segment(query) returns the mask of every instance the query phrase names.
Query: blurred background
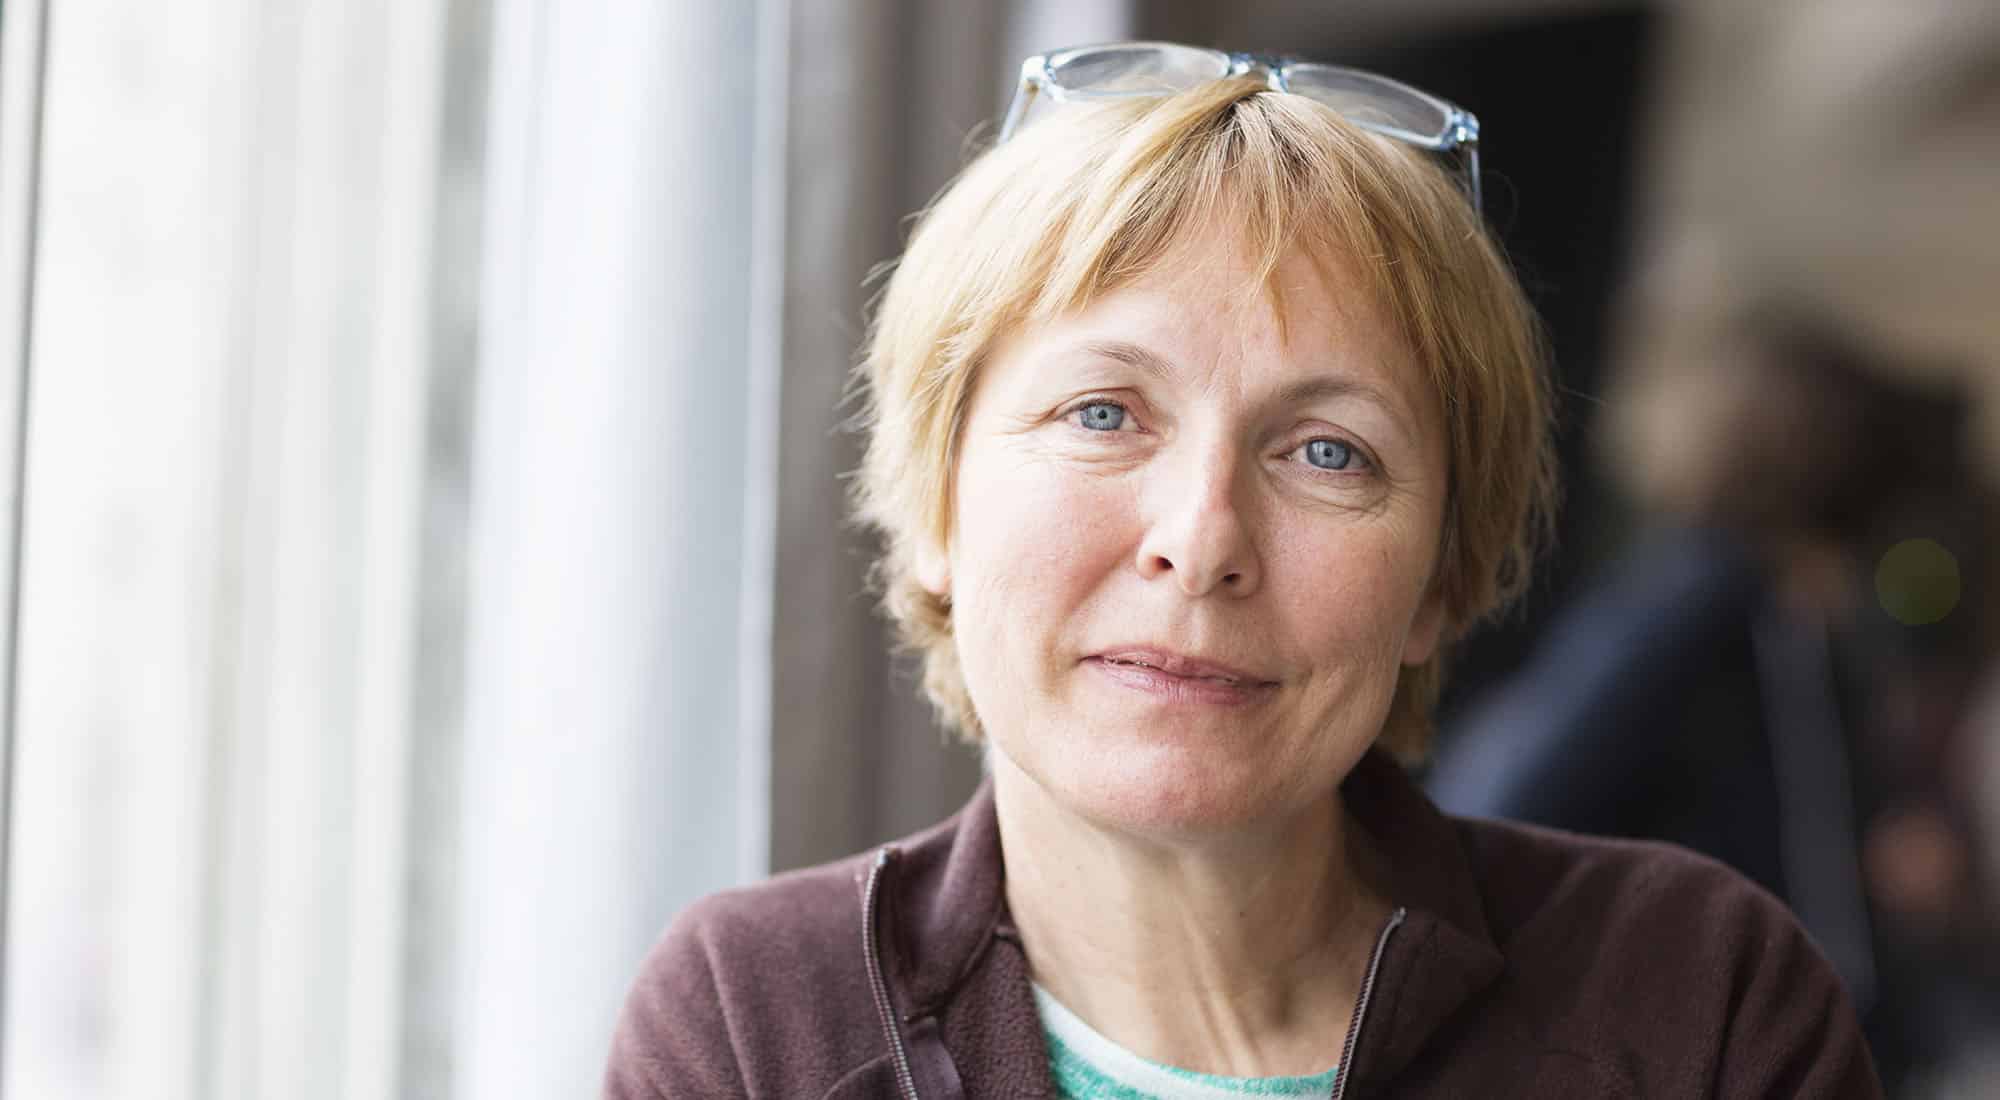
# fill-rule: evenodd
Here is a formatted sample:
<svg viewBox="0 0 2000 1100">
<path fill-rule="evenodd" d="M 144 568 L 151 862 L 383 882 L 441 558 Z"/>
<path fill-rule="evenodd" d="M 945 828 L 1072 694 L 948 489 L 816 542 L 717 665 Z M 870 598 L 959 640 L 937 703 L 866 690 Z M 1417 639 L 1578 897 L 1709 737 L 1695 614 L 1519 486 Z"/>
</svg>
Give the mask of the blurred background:
<svg viewBox="0 0 2000 1100">
<path fill-rule="evenodd" d="M 977 757 L 941 739 L 862 588 L 870 541 L 843 522 L 843 475 L 859 458 L 843 398 L 875 265 L 896 255 L 909 217 L 979 148 L 1028 53 L 1136 36 L 1309 56 L 1382 70 L 1467 105 L 1482 117 L 1489 217 L 1546 318 L 1560 376 L 1568 499 L 1559 546 L 1526 608 L 1461 650 L 1428 783 L 1447 808 L 1689 844 L 1734 863 L 1791 903 L 1849 982 L 1895 1096 L 2000 1096 L 2000 757 L 1994 492 L 2000 457 L 2000 12 L 1989 0 L 1349 0 L 991 0 L 772 0 L 670 3 L 599 0 L 0 0 L 0 722 L 0 1090 L 10 1099 L 592 1096 L 625 984 L 664 923 L 699 893 L 862 849 L 950 813 L 978 779 Z"/>
</svg>

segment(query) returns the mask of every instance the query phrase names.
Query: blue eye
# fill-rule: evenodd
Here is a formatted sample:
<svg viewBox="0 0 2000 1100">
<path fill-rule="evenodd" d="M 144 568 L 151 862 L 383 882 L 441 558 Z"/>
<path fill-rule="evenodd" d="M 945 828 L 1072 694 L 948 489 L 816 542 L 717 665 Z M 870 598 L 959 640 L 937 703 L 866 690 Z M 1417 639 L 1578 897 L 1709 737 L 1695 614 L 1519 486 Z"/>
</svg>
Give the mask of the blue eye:
<svg viewBox="0 0 2000 1100">
<path fill-rule="evenodd" d="M 1319 468 L 1337 471 L 1347 469 L 1356 457 L 1351 447 L 1340 441 L 1325 439 L 1316 439 L 1309 442 L 1304 449 L 1308 463 Z"/>
<path fill-rule="evenodd" d="M 1077 409 L 1075 414 L 1083 428 L 1096 431 L 1115 431 L 1122 427 L 1127 414 L 1123 407 L 1109 402 L 1092 402 Z"/>
</svg>

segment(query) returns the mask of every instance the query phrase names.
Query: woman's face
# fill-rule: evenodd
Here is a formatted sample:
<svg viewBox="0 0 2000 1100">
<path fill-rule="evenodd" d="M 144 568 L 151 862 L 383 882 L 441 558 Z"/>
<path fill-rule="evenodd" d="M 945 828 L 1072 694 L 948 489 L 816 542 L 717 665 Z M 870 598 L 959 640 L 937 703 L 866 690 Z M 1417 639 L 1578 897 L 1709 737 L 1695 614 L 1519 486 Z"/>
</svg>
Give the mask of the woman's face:
<svg viewBox="0 0 2000 1100">
<path fill-rule="evenodd" d="M 1239 249 L 1222 235 L 1174 248 L 1153 272 L 1068 318 L 1015 336 L 981 369 L 962 434 L 952 545 L 920 568 L 925 585 L 950 597 L 962 672 L 989 739 L 1060 806 L 1103 824 L 1158 835 L 1210 832 L 1285 814 L 1334 789 L 1381 730 L 1401 668 L 1430 658 L 1444 623 L 1432 586 L 1448 474 L 1440 411 L 1414 355 L 1392 320 L 1344 265 L 1316 265 L 1297 254 L 1280 269 L 1288 326 L 1284 334 Z"/>
</svg>

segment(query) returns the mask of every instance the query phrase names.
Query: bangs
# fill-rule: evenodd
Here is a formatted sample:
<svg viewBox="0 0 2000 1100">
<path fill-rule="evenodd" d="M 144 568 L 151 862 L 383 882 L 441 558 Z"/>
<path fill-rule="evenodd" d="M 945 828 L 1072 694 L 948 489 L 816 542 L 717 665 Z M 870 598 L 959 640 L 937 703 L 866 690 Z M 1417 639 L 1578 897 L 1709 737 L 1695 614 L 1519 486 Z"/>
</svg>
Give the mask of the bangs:
<svg viewBox="0 0 2000 1100">
<path fill-rule="evenodd" d="M 1369 286 L 1386 303 L 1396 296 L 1384 275 L 1385 238 L 1369 210 L 1398 201 L 1369 203 L 1357 167 L 1398 154 L 1385 139 L 1358 130 L 1302 98 L 1273 93 L 1258 79 L 1240 78 L 1213 82 L 1165 100 L 1126 102 L 1096 109 L 1110 119 L 1078 119 L 1078 125 L 1100 131 L 1108 122 L 1120 132 L 1106 156 L 1085 173 L 1067 202 L 1043 208 L 1065 224 L 1045 226 L 1050 237 L 1064 243 L 1054 251 L 1026 319 L 1037 323 L 1080 310 L 1157 267 L 1177 244 L 1220 226 L 1234 232 L 1252 271 L 1244 292 L 1262 291 L 1284 333 L 1286 297 L 1277 283 L 1279 267 L 1292 253 L 1303 253 L 1323 270 L 1338 257 L 1352 258 Z M 1071 140 L 1052 119 L 1039 125 L 1056 142 Z"/>
</svg>

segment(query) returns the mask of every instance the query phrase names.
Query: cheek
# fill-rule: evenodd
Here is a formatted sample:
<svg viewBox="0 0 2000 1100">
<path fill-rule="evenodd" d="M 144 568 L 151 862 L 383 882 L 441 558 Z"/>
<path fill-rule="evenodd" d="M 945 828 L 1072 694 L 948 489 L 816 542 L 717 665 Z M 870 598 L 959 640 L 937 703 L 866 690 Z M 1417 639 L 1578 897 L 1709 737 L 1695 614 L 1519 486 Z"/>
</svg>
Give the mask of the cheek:
<svg viewBox="0 0 2000 1100">
<path fill-rule="evenodd" d="M 954 627 L 968 689 L 990 732 L 1000 737 L 1030 719 L 1021 708 L 1054 695 L 1063 658 L 1083 643 L 1083 626 L 1092 620 L 1098 597 L 1125 557 L 1120 548 L 1130 521 L 1130 508 L 1106 481 L 1076 475 L 1056 461 L 1002 452 L 968 458 L 962 469 L 958 524 L 952 552 Z"/>
<path fill-rule="evenodd" d="M 1117 560 L 1131 512 L 1128 496 L 1109 480 L 1078 476 L 1057 460 L 1001 452 L 969 460 L 962 469 L 956 541 L 953 550 L 953 572 L 961 589 L 957 601 L 990 602 L 996 598 L 1023 599 L 1032 604 L 1078 596 L 1077 588 L 1094 584 L 1110 562 Z"/>
<path fill-rule="evenodd" d="M 1339 520 L 1329 523 L 1304 522 L 1286 525 L 1273 539 L 1267 575 L 1276 601 L 1298 642 L 1309 652 L 1364 657 L 1380 651 L 1391 668 L 1399 664 L 1403 641 L 1423 600 L 1430 570 L 1430 549 L 1418 534 L 1388 523 Z"/>
</svg>

